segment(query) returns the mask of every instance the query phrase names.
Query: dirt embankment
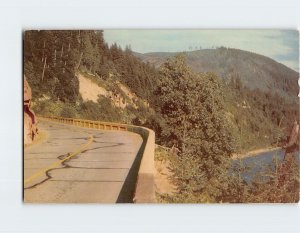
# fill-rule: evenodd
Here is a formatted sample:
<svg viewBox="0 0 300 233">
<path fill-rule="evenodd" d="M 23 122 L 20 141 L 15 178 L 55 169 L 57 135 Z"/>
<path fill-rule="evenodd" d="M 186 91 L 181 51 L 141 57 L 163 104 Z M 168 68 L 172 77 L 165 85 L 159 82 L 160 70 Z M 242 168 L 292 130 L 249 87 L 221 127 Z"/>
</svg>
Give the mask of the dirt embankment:
<svg viewBox="0 0 300 233">
<path fill-rule="evenodd" d="M 110 99 L 115 106 L 123 109 L 129 105 L 136 109 L 138 108 L 137 103 L 138 102 L 146 107 L 149 107 L 149 103 L 145 100 L 144 100 L 139 97 L 134 93 L 126 86 L 117 80 L 112 82 L 102 80 L 103 86 L 92 79 L 97 79 L 97 76 L 91 74 L 87 74 L 79 72 L 78 71 L 77 75 L 79 82 L 79 93 L 81 94 L 83 101 L 92 101 L 97 103 L 99 96 L 102 96 Z"/>
<path fill-rule="evenodd" d="M 160 149 L 156 147 L 155 154 L 155 187 L 157 196 L 162 195 L 171 195 L 175 193 L 176 192 L 176 188 L 174 184 L 172 182 L 172 172 L 170 168 L 170 162 L 168 158 L 168 152 Z"/>
<path fill-rule="evenodd" d="M 79 86 L 79 92 L 81 95 L 83 100 L 85 101 L 89 101 L 97 102 L 98 98 L 99 95 L 106 96 L 108 95 L 108 93 L 105 88 L 99 86 L 87 78 L 82 75 L 83 74 L 78 74 Z"/>
<path fill-rule="evenodd" d="M 161 194 L 169 194 L 171 195 L 176 190 L 174 185 L 171 183 L 171 179 L 172 173 L 170 170 L 168 161 L 156 161 L 155 163 L 156 173 L 155 171 L 155 176 L 156 192 L 160 193 Z"/>
<path fill-rule="evenodd" d="M 114 85 L 118 86 L 123 93 L 123 95 L 127 96 L 126 100 L 122 95 L 121 93 L 115 92 L 97 84 L 97 83 L 81 73 L 78 73 L 77 76 L 78 76 L 79 84 L 79 92 L 81 95 L 83 99 L 83 101 L 92 101 L 96 103 L 97 103 L 99 96 L 102 96 L 110 99 L 115 106 L 123 109 L 129 104 L 133 106 L 135 108 L 137 108 L 133 100 L 135 96 L 129 89 L 122 84 L 117 81 Z"/>
</svg>

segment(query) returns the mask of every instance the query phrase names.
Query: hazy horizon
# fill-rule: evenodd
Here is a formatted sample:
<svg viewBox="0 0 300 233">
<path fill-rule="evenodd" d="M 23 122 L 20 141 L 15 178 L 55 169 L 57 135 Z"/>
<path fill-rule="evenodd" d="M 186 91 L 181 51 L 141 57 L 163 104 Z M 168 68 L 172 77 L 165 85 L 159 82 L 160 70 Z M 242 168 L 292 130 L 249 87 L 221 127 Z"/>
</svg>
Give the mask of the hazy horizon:
<svg viewBox="0 0 300 233">
<path fill-rule="evenodd" d="M 158 30 L 148 29 L 123 29 L 121 30 L 111 29 L 109 30 L 104 30 L 104 38 L 109 45 L 116 43 L 124 49 L 126 46 L 130 45 L 132 50 L 139 53 L 162 52 L 182 52 L 193 51 L 203 49 L 210 49 L 222 46 L 257 53 L 271 58 L 278 62 L 283 64 L 299 73 L 299 35 L 297 30 L 240 30 L 236 29 L 230 30 L 188 30 L 184 29 L 180 30 L 156 29 Z"/>
</svg>

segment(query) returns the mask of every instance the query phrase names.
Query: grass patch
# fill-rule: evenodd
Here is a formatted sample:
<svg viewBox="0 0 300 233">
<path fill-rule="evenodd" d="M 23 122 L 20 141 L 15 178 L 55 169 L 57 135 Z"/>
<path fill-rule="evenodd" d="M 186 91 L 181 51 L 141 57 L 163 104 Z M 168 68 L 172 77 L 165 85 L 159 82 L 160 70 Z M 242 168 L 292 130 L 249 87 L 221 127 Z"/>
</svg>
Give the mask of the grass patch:
<svg viewBox="0 0 300 233">
<path fill-rule="evenodd" d="M 165 162 L 165 161 L 169 160 L 169 156 L 170 156 L 168 151 L 164 148 L 158 145 L 155 149 L 155 161 Z"/>
</svg>

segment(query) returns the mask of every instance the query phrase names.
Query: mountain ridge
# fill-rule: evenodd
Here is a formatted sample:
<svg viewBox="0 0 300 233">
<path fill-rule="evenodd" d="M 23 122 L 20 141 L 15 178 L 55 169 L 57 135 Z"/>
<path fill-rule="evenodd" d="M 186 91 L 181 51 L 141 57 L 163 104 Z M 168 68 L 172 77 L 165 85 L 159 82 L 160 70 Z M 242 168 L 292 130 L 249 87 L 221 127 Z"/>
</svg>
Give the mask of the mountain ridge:
<svg viewBox="0 0 300 233">
<path fill-rule="evenodd" d="M 297 101 L 298 87 L 297 81 L 299 76 L 299 73 L 267 56 L 243 50 L 230 48 L 221 47 L 214 49 L 205 49 L 186 52 L 182 52 L 186 55 L 189 66 L 196 72 L 204 73 L 205 72 L 214 72 L 221 78 L 228 82 L 233 78 L 237 78 L 241 80 L 242 84 L 251 89 L 258 89 L 267 92 L 271 92 L 279 95 L 288 100 Z M 133 54 L 144 62 L 152 64 L 157 67 L 158 67 L 167 59 L 179 54 L 179 52 L 166 52 L 136 53 Z"/>
</svg>

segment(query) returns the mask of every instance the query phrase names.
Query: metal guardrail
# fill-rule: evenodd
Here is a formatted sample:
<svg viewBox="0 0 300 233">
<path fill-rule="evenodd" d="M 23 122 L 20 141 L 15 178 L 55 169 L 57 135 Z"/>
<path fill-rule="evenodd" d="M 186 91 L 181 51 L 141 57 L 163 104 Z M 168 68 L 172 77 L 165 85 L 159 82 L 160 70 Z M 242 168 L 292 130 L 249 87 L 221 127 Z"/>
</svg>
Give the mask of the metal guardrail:
<svg viewBox="0 0 300 233">
<path fill-rule="evenodd" d="M 142 137 L 143 141 L 139 151 L 126 179 L 122 188 L 121 193 L 127 193 L 124 195 L 120 195 L 117 202 L 128 202 L 133 201 L 136 203 L 154 203 L 155 201 L 154 164 L 155 142 L 155 134 L 153 130 L 143 127 L 131 125 L 117 123 L 96 121 L 80 119 L 57 117 L 38 117 L 38 118 L 76 126 L 81 127 L 103 130 L 111 130 L 126 131 L 133 132 L 138 134 Z M 125 199 L 129 196 L 133 196 L 133 200 Z M 134 193 L 130 195 L 132 189 Z"/>
<path fill-rule="evenodd" d="M 45 119 L 46 119 L 58 122 L 60 123 L 69 124 L 76 126 L 88 128 L 98 129 L 105 130 L 115 130 L 128 131 L 128 129 L 127 125 L 123 124 L 114 123 L 108 122 L 104 122 L 88 120 L 80 119 L 69 118 L 57 117 L 40 117 L 38 118 Z"/>
</svg>

